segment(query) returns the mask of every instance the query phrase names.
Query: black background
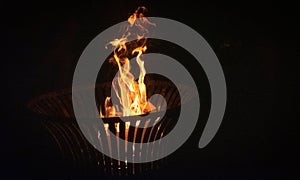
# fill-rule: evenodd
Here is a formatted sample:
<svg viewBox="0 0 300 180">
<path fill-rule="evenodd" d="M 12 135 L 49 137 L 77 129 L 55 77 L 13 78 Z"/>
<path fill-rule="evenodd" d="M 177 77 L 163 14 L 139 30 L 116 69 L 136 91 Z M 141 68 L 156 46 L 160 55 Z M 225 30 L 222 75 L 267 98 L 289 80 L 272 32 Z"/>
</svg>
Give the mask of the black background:
<svg viewBox="0 0 300 180">
<path fill-rule="evenodd" d="M 297 61 L 299 61 L 299 18 L 296 5 L 287 2 L 275 3 L 268 2 L 260 3 L 249 2 L 231 3 L 225 1 L 221 3 L 207 3 L 192 1 L 94 1 L 64 3 L 50 1 L 31 2 L 27 1 L 19 2 L 14 1 L 1 3 L 2 56 L 1 61 L 2 82 L 1 115 L 1 153 L 3 157 L 1 161 L 1 177 L 36 177 L 40 178 L 55 177 L 79 178 L 74 171 L 63 171 L 64 167 L 57 155 L 53 142 L 38 120 L 26 107 L 27 102 L 37 95 L 49 91 L 71 86 L 73 72 L 77 61 L 85 46 L 99 33 L 112 25 L 125 20 L 139 4 L 146 6 L 149 11 L 146 15 L 169 18 L 182 22 L 199 32 L 213 48 L 219 59 L 225 74 L 228 91 L 228 101 L 225 116 L 219 131 L 211 143 L 203 149 L 196 148 L 204 125 L 199 124 L 189 140 L 177 151 L 167 158 L 167 164 L 159 172 L 146 176 L 150 179 L 195 177 L 202 179 L 296 179 L 299 162 L 297 127 L 298 116 L 296 116 L 299 97 Z"/>
</svg>

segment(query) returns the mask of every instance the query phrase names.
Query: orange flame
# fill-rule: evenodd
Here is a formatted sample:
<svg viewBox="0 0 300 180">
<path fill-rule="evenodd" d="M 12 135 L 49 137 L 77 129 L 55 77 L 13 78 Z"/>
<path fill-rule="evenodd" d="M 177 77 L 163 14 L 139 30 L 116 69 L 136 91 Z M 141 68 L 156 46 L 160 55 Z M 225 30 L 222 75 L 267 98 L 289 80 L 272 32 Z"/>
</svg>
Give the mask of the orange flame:
<svg viewBox="0 0 300 180">
<path fill-rule="evenodd" d="M 139 7 L 128 19 L 128 25 L 122 37 L 118 39 L 115 39 L 108 43 L 114 47 L 114 51 L 113 60 L 117 65 L 119 70 L 119 74 L 112 84 L 115 92 L 122 108 L 121 112 L 116 111 L 116 108 L 112 105 L 110 97 L 107 97 L 104 104 L 105 112 L 104 116 L 101 111 L 99 116 L 103 117 L 126 116 L 139 115 L 147 113 L 155 109 L 155 107 L 148 101 L 146 92 L 146 86 L 144 83 L 144 78 L 146 74 L 146 70 L 144 66 L 144 62 L 142 59 L 142 55 L 147 49 L 146 43 L 146 39 L 143 39 L 145 34 L 149 33 L 146 27 L 148 25 L 155 25 L 146 18 L 143 13 L 147 9 L 144 7 Z M 142 44 L 130 52 L 126 44 L 128 41 L 128 37 L 132 35 L 130 31 L 132 27 L 138 28 L 140 34 L 134 34 L 137 40 L 139 41 L 143 40 Z M 138 81 L 135 81 L 135 77 L 130 71 L 131 68 L 129 58 L 125 54 L 130 54 L 134 55 L 137 54 L 136 59 L 138 65 L 140 70 Z"/>
</svg>

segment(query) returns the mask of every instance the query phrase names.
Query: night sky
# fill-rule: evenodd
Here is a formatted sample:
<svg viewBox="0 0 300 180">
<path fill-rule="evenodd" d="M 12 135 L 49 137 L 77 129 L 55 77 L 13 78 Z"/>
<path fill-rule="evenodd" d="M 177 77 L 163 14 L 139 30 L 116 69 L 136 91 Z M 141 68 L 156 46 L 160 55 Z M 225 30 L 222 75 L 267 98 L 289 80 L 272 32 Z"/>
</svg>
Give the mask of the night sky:
<svg viewBox="0 0 300 180">
<path fill-rule="evenodd" d="M 202 35 L 214 50 L 223 68 L 227 84 L 228 98 L 224 119 L 218 132 L 209 145 L 203 149 L 198 149 L 197 145 L 205 123 L 205 119 L 199 122 L 191 137 L 181 148 L 166 158 L 165 164 L 159 171 L 136 177 L 154 179 L 195 177 L 199 179 L 296 179 L 297 167 L 299 168 L 299 136 L 297 137 L 298 124 L 297 107 L 299 100 L 299 89 L 298 72 L 296 62 L 300 59 L 299 38 L 299 18 L 297 6 L 292 4 L 244 2 L 237 4 L 224 1 L 220 3 L 196 3 L 192 1 L 133 1 L 129 0 L 117 1 L 88 1 L 63 3 L 50 1 L 46 2 L 15 1 L 0 3 L 1 15 L 2 46 L 1 70 L 2 74 L 1 131 L 1 175 L 4 180 L 8 177 L 45 178 L 55 178 L 82 179 L 76 172 L 61 160 L 56 146 L 39 118 L 27 108 L 28 101 L 39 95 L 51 91 L 71 87 L 74 69 L 82 51 L 94 37 L 107 28 L 126 19 L 138 6 L 143 5 L 149 9 L 147 16 L 162 17 L 173 19 L 188 25 Z M 98 177 L 91 172 L 90 178 Z"/>
</svg>

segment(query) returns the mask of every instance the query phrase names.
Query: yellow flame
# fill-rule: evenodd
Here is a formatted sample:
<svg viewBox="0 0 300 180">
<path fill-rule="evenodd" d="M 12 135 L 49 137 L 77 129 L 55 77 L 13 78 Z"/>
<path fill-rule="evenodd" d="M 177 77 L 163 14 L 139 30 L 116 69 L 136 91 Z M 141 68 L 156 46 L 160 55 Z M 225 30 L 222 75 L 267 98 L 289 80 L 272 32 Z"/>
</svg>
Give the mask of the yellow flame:
<svg viewBox="0 0 300 180">
<path fill-rule="evenodd" d="M 145 35 L 148 31 L 146 27 L 148 25 L 155 25 L 146 18 L 143 13 L 147 9 L 144 7 L 139 7 L 128 19 L 128 26 L 125 32 L 120 39 L 115 39 L 108 43 L 114 47 L 114 53 L 113 58 L 117 65 L 119 70 L 119 74 L 112 84 L 115 92 L 122 108 L 122 113 L 117 113 L 111 102 L 110 97 L 107 97 L 104 104 L 105 109 L 105 113 L 100 112 L 100 117 L 111 117 L 119 115 L 125 116 L 138 115 L 146 113 L 151 111 L 156 108 L 148 101 L 147 96 L 146 86 L 144 83 L 144 78 L 146 74 L 146 70 L 144 66 L 144 62 L 142 59 L 142 54 L 147 50 L 146 39 L 141 45 L 130 52 L 128 52 L 128 48 L 126 44 L 128 41 L 128 37 L 132 35 L 130 31 L 130 27 L 137 27 L 142 35 L 136 34 L 136 39 L 139 41 L 143 39 Z M 140 70 L 138 81 L 135 81 L 135 77 L 130 71 L 131 68 L 129 58 L 123 54 L 129 54 L 136 55 L 136 60 Z"/>
</svg>

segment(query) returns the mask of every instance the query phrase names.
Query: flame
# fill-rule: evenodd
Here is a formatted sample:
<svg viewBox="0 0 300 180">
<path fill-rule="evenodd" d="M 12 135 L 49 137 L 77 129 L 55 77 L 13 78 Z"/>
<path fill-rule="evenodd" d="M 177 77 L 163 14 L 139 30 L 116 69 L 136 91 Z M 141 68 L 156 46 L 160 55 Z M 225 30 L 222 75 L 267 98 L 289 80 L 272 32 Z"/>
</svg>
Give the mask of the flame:
<svg viewBox="0 0 300 180">
<path fill-rule="evenodd" d="M 147 25 L 155 25 L 148 20 L 142 13 L 146 11 L 146 7 L 139 7 L 128 19 L 128 25 L 125 29 L 125 32 L 120 39 L 115 39 L 108 43 L 114 48 L 113 58 L 111 61 L 115 62 L 118 68 L 119 72 L 118 76 L 113 80 L 112 85 L 121 106 L 121 111 L 116 111 L 116 108 L 112 105 L 110 97 L 106 97 L 104 105 L 105 114 L 100 111 L 100 117 L 128 116 L 144 114 L 156 109 L 148 100 L 147 97 L 147 93 L 146 86 L 144 80 L 146 74 L 146 70 L 142 58 L 142 54 L 144 54 L 147 49 L 145 36 L 148 32 Z M 134 75 L 130 72 L 131 68 L 129 59 L 127 54 L 136 55 L 136 60 L 139 67 L 140 73 L 137 82 L 135 79 Z M 129 36 L 135 36 L 140 45 L 132 50 L 126 45 Z M 138 29 L 138 34 L 133 33 L 130 31 L 133 27 Z"/>
</svg>

